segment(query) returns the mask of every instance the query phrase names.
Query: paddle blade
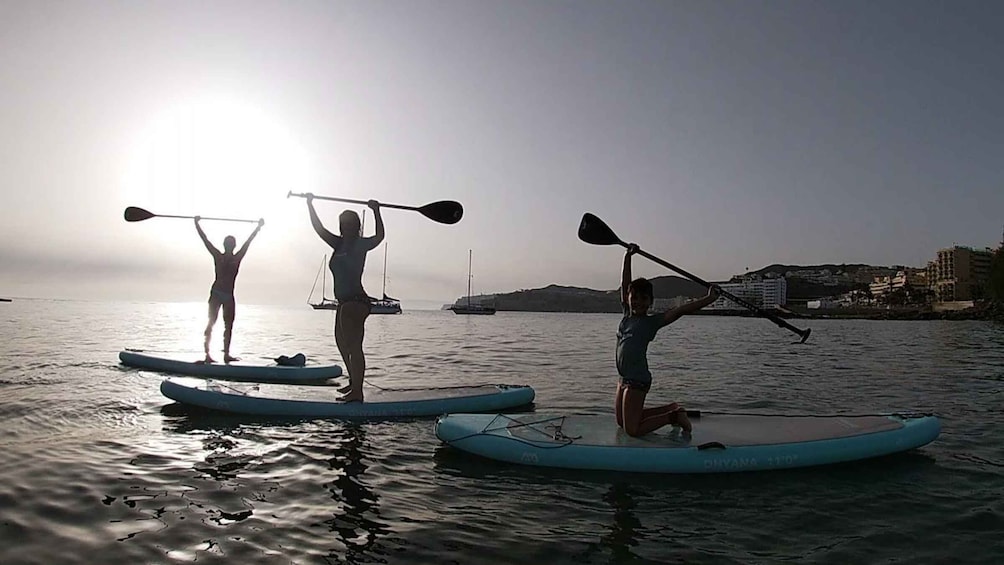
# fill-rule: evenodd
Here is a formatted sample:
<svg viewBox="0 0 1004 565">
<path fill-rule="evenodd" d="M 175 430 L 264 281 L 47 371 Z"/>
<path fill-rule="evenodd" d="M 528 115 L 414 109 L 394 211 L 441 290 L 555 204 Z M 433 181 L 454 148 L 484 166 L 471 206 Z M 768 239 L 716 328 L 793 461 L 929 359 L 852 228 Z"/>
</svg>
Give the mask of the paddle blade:
<svg viewBox="0 0 1004 565">
<path fill-rule="evenodd" d="M 128 222 L 137 222 L 146 220 L 156 216 L 156 215 L 142 208 L 130 206 L 125 209 L 124 214 L 124 219 Z"/>
<path fill-rule="evenodd" d="M 598 245 L 618 245 L 623 243 L 612 230 L 598 217 L 590 213 L 584 213 L 578 229 L 578 235 L 579 239 L 587 243 Z"/>
<path fill-rule="evenodd" d="M 421 213 L 428 218 L 440 223 L 447 224 L 454 224 L 460 221 L 463 216 L 463 207 L 459 202 L 453 201 L 439 201 L 433 203 L 427 204 L 416 209 Z"/>
</svg>

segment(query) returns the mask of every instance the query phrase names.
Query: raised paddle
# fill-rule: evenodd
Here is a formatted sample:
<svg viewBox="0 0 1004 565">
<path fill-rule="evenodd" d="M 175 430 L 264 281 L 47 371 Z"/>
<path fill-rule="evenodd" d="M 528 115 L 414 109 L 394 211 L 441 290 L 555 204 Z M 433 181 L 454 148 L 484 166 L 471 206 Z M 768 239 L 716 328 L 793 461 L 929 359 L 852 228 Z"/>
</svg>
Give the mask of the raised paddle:
<svg viewBox="0 0 1004 565">
<path fill-rule="evenodd" d="M 460 221 L 463 215 L 463 206 L 457 201 L 438 201 L 418 207 L 394 204 L 380 203 L 380 207 L 417 211 L 433 221 L 445 224 L 454 224 Z M 368 205 L 368 201 L 335 197 L 314 195 L 313 199 Z M 290 191 L 286 198 L 293 197 L 307 198 L 309 194 L 301 193 L 294 193 Z"/>
<path fill-rule="evenodd" d="M 584 213 L 578 229 L 578 237 L 584 242 L 596 245 L 619 245 L 626 248 L 630 246 L 623 241 L 598 217 L 590 213 Z M 808 338 L 811 332 L 811 328 L 802 330 L 794 326 L 770 312 L 762 309 L 720 288 L 716 289 L 723 296 L 734 302 L 771 321 L 780 327 L 792 331 L 801 337 L 800 343 L 804 343 Z M 688 272 L 642 250 L 638 249 L 637 254 L 674 271 L 707 288 L 716 286 Z"/>
<path fill-rule="evenodd" d="M 125 209 L 124 214 L 124 219 L 128 222 L 137 222 L 147 220 L 154 217 L 169 218 L 194 219 L 197 216 L 177 215 L 154 214 L 142 208 L 130 206 Z M 201 220 L 231 221 L 234 222 L 259 223 L 259 220 L 210 217 L 199 216 Z"/>
</svg>

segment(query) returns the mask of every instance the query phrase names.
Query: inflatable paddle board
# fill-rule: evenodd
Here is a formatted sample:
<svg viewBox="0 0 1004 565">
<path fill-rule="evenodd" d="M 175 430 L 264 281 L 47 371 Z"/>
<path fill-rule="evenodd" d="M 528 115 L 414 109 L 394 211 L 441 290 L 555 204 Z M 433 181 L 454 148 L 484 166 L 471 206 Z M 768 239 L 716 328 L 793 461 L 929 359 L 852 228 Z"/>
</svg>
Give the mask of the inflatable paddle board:
<svg viewBox="0 0 1004 565">
<path fill-rule="evenodd" d="M 495 412 L 531 404 L 535 395 L 534 389 L 528 386 L 495 384 L 421 389 L 365 389 L 365 402 L 340 402 L 336 400 L 337 393 L 329 387 L 308 387 L 285 385 L 260 385 L 254 386 L 193 379 L 171 378 L 162 382 L 160 389 L 164 396 L 186 405 L 239 414 L 282 417 L 326 418 L 379 418 L 436 416 L 455 411 L 476 412 Z"/>
<path fill-rule="evenodd" d="M 699 418 L 692 418 L 693 432 L 688 440 L 678 428 L 667 427 L 642 437 L 632 438 L 617 426 L 612 415 L 599 416 L 567 415 L 546 416 L 538 414 L 512 415 L 450 414 L 439 417 L 435 427 L 436 437 L 455 448 L 490 459 L 546 467 L 656 473 L 711 473 L 782 469 L 840 463 L 887 455 L 917 448 L 932 442 L 940 434 L 940 422 L 935 416 L 904 414 L 856 416 L 807 416 L 720 414 L 703 412 Z"/>
<path fill-rule="evenodd" d="M 251 365 L 238 362 L 229 364 L 190 362 L 153 356 L 131 351 L 120 351 L 119 358 L 122 364 L 137 368 L 175 374 L 239 381 L 268 382 L 289 382 L 320 381 L 342 376 L 342 368 L 337 365 L 296 367 L 275 365 Z"/>
</svg>

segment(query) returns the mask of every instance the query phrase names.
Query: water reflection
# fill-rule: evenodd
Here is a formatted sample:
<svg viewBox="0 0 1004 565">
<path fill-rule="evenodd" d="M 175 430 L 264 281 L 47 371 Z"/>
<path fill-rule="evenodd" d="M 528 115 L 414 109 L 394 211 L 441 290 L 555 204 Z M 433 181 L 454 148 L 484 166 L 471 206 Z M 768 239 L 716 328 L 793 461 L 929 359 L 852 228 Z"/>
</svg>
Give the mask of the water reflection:
<svg viewBox="0 0 1004 565">
<path fill-rule="evenodd" d="M 247 508 L 227 511 L 215 510 L 208 519 L 224 526 L 252 518 L 282 524 L 284 515 L 299 515 L 307 519 L 310 529 L 325 528 L 334 535 L 283 542 L 285 549 L 313 547 L 310 552 L 319 552 L 332 562 L 370 562 L 389 552 L 380 542 L 391 531 L 388 523 L 380 517 L 380 498 L 371 486 L 370 467 L 365 424 L 337 421 L 249 417 L 194 409 L 175 404 L 162 407 L 165 430 L 200 440 L 201 444 L 189 445 L 188 458 L 192 468 L 205 478 L 219 483 L 223 491 L 232 492 Z M 184 458 L 183 452 L 176 447 L 175 459 Z M 196 498 L 196 493 L 188 493 L 187 498 Z M 260 513 L 257 507 L 270 509 Z"/>
<path fill-rule="evenodd" d="M 300 417 L 281 417 L 232 414 L 183 404 L 176 402 L 171 402 L 160 407 L 161 416 L 165 416 L 164 423 L 165 431 L 184 434 L 195 432 L 216 432 L 231 433 L 247 426 L 283 427 L 287 428 L 304 424 L 310 420 Z"/>
<path fill-rule="evenodd" d="M 613 507 L 613 522 L 608 533 L 601 537 L 602 544 L 610 548 L 614 562 L 620 562 L 638 559 L 638 556 L 633 553 L 631 548 L 638 544 L 639 531 L 643 528 L 641 522 L 634 513 L 636 503 L 632 495 L 632 488 L 619 482 L 610 486 L 602 499 Z"/>
<path fill-rule="evenodd" d="M 493 461 L 469 455 L 448 446 L 441 446 L 434 451 L 435 470 L 453 476 L 458 476 L 495 485 L 501 490 L 516 489 L 540 493 L 555 502 L 559 501 L 570 521 L 581 515 L 602 516 L 603 529 L 594 537 L 582 536 L 586 548 L 574 558 L 578 563 L 605 563 L 646 562 L 635 552 L 645 539 L 645 528 L 639 516 L 637 499 L 653 496 L 667 496 L 666 508 L 670 505 L 669 498 L 677 492 L 676 487 L 668 486 L 663 476 L 642 474 L 632 475 L 630 483 L 624 483 L 624 474 L 607 471 L 588 471 L 525 466 Z"/>
<path fill-rule="evenodd" d="M 333 549 L 332 553 L 336 555 L 342 551 L 346 552 L 345 559 L 349 562 L 357 562 L 362 557 L 371 553 L 381 553 L 376 548 L 377 540 L 390 531 L 388 525 L 379 519 L 379 496 L 366 484 L 365 475 L 368 466 L 363 456 L 363 447 L 365 443 L 365 432 L 362 426 L 355 424 L 343 424 L 331 434 L 328 439 L 333 447 L 328 462 L 329 468 L 337 476 L 325 485 L 335 503 L 331 518 L 323 521 L 324 525 L 337 534 L 340 547 Z"/>
</svg>

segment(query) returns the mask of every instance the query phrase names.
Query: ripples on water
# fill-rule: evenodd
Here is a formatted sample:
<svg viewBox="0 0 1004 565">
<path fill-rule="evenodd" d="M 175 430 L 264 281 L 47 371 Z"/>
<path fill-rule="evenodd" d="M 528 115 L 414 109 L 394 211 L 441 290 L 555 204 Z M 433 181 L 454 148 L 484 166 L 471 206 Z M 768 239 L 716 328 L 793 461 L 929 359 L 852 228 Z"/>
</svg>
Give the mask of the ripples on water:
<svg viewBox="0 0 1004 565">
<path fill-rule="evenodd" d="M 1004 386 L 1004 327 L 972 322 L 813 321 L 810 342 L 802 346 L 767 321 L 693 316 L 662 330 L 649 355 L 656 378 L 652 397 L 707 410 L 803 413 L 865 413 L 911 410 L 936 412 L 944 422 L 941 438 L 921 450 L 889 458 L 825 468 L 715 476 L 654 476 L 533 469 L 471 458 L 438 444 L 429 419 L 367 423 L 256 419 L 188 412 L 158 394 L 159 375 L 119 367 L 116 353 L 125 346 L 197 359 L 205 313 L 203 304 L 121 304 L 24 300 L 0 306 L 0 449 L 0 563 L 465 563 L 480 562 L 617 563 L 633 561 L 715 563 L 779 562 L 858 563 L 996 563 L 1004 553 L 1002 390 Z M 438 386 L 492 382 L 531 384 L 537 389 L 536 411 L 611 413 L 615 315 L 501 313 L 493 317 L 460 317 L 448 312 L 417 311 L 369 319 L 366 346 L 372 384 L 380 386 Z M 303 351 L 317 363 L 339 362 L 331 337 L 331 313 L 299 308 L 241 306 L 234 345 L 247 362 Z"/>
</svg>

